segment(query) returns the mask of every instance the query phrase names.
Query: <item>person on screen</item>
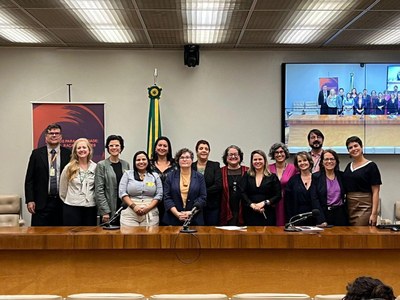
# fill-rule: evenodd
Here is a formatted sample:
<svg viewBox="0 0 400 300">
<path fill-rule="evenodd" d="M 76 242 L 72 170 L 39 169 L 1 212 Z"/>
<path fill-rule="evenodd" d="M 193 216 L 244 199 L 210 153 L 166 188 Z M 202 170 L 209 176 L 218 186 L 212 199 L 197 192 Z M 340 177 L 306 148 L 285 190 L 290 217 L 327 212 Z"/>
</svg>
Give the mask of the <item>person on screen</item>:
<svg viewBox="0 0 400 300">
<path fill-rule="evenodd" d="M 151 167 L 152 171 L 157 173 L 160 177 L 163 184 L 169 174 L 173 171 L 177 169 L 177 166 L 173 158 L 172 153 L 172 148 L 170 140 L 164 136 L 160 136 L 154 144 L 153 153 L 152 151 Z M 164 205 L 164 201 L 159 201 L 158 206 L 160 221 L 159 225 L 164 225 L 163 218 L 165 211 Z"/>
<path fill-rule="evenodd" d="M 339 88 L 338 99 L 337 103 L 337 107 L 338 109 L 337 114 L 340 115 L 342 114 L 343 107 L 343 103 L 346 96 L 345 97 L 345 92 L 343 88 Z"/>
<path fill-rule="evenodd" d="M 398 92 L 398 87 L 399 86 L 395 85 L 393 91 L 394 94 L 398 94 L 399 90 Z"/>
<path fill-rule="evenodd" d="M 393 289 L 389 286 L 385 285 L 381 280 L 375 278 L 364 276 L 356 278 L 352 283 L 349 283 L 346 287 L 347 292 L 343 300 L 354 300 L 377 299 L 393 300 L 397 297 L 394 296 Z"/>
<path fill-rule="evenodd" d="M 223 162 L 225 166 L 221 167 L 223 189 L 222 190 L 220 217 L 220 225 L 236 226 L 240 226 L 244 224 L 243 217 L 243 209 L 241 196 L 240 185 L 243 176 L 247 171 L 249 167 L 241 165 L 244 155 L 241 149 L 235 145 L 230 145 L 225 150 L 222 157 Z"/>
<path fill-rule="evenodd" d="M 339 157 L 335 151 L 330 149 L 328 149 L 323 151 L 320 163 L 320 172 L 314 173 L 312 180 L 313 184 L 311 190 L 311 195 L 313 207 L 319 209 L 320 214 L 317 218 L 317 224 L 323 227 L 328 225 L 341 226 L 349 226 L 347 211 L 347 208 L 345 200 L 345 193 L 343 181 L 343 172 L 340 171 L 339 166 Z"/>
<path fill-rule="evenodd" d="M 358 97 L 357 89 L 356 88 L 352 88 L 351 91 L 351 98 L 353 98 L 353 100 L 356 100 Z"/>
<path fill-rule="evenodd" d="M 179 166 L 179 169 L 174 171 L 168 175 L 165 181 L 164 188 L 165 198 L 164 196 L 165 206 L 164 224 L 176 226 L 182 225 L 191 215 L 193 209 L 196 207 L 200 210 L 193 218 L 191 222 L 192 225 L 203 226 L 204 224 L 203 209 L 206 204 L 207 191 L 204 176 L 200 173 L 192 169 L 192 164 L 194 156 L 193 152 L 187 148 L 183 148 L 177 152 L 175 159 Z"/>
<path fill-rule="evenodd" d="M 398 102 L 397 95 L 393 94 L 390 94 L 390 99 L 391 100 L 387 101 L 386 108 L 387 106 L 386 113 L 386 114 L 391 115 L 396 115 L 398 112 Z"/>
<path fill-rule="evenodd" d="M 380 186 L 382 184 L 380 172 L 376 163 L 366 159 L 363 153 L 363 144 L 360 138 L 356 136 L 351 136 L 346 141 L 346 145 L 349 154 L 352 160 L 346 167 L 344 171 L 343 178 L 345 189 L 347 193 L 349 219 L 350 225 L 357 226 L 375 226 L 377 222 Z"/>
<path fill-rule="evenodd" d="M 310 190 L 312 183 L 312 175 L 311 171 L 313 167 L 313 161 L 311 155 L 307 152 L 303 151 L 296 154 L 294 160 L 294 164 L 299 173 L 291 177 L 285 189 L 285 197 L 284 201 L 286 217 L 286 222 L 288 222 L 292 217 L 302 213 L 310 212 L 313 209 Z M 313 217 L 295 225 L 316 225 L 316 221 Z"/>
<path fill-rule="evenodd" d="M 68 164 L 71 153 L 69 149 L 59 146 L 62 139 L 62 127 L 58 124 L 54 123 L 48 125 L 45 131 L 45 136 L 46 146 L 33 150 L 30 156 L 25 179 L 25 195 L 28 212 L 32 214 L 31 222 L 31 226 L 62 226 L 62 202 L 59 196 L 59 181 L 60 175 L 64 168 Z"/>
<path fill-rule="evenodd" d="M 374 90 L 371 91 L 371 96 L 369 106 L 368 105 L 369 114 L 374 115 L 376 115 L 377 114 L 376 109 L 376 103 L 378 100 L 378 96 L 376 91 Z"/>
<path fill-rule="evenodd" d="M 118 135 L 111 135 L 107 137 L 105 148 L 110 155 L 108 158 L 97 163 L 95 174 L 95 197 L 96 203 L 100 217 L 100 223 L 108 222 L 115 213 L 117 209 L 121 207 L 122 201 L 119 197 L 118 192 L 119 184 L 124 172 L 130 169 L 129 163 L 124 160 L 120 159 L 120 154 L 124 148 L 124 141 L 122 137 Z M 119 225 L 119 218 L 114 221 L 114 224 Z"/>
<path fill-rule="evenodd" d="M 376 115 L 385 115 L 386 113 L 386 101 L 384 97 L 382 92 L 379 92 L 378 95 L 378 97 L 374 103 L 374 110 Z"/>
<path fill-rule="evenodd" d="M 351 96 L 351 93 L 347 93 L 346 97 L 344 98 L 343 103 L 342 115 L 345 116 L 350 116 L 354 115 L 354 100 Z"/>
<path fill-rule="evenodd" d="M 328 112 L 328 106 L 326 100 L 329 94 L 328 92 L 328 88 L 326 84 L 324 84 L 318 95 L 318 104 L 320 108 L 320 113 L 321 115 L 329 113 Z"/>
<path fill-rule="evenodd" d="M 256 150 L 251 153 L 250 163 L 250 167 L 247 173 L 243 177 L 241 183 L 242 197 L 244 201 L 244 207 L 243 212 L 245 225 L 254 226 L 275 226 L 276 224 L 275 205 L 281 200 L 281 186 L 278 178 L 275 174 L 271 173 L 268 167 L 267 155 L 261 150 Z"/>
<path fill-rule="evenodd" d="M 326 100 L 327 108 L 327 114 L 330 115 L 337 115 L 338 108 L 338 104 L 339 100 L 338 101 L 338 96 L 335 89 L 331 89 L 329 94 Z"/>
<path fill-rule="evenodd" d="M 307 138 L 308 140 L 309 146 L 311 147 L 311 151 L 308 153 L 312 156 L 313 164 L 312 173 L 320 171 L 319 170 L 319 164 L 321 157 L 321 156 L 323 149 L 324 136 L 322 132 L 320 130 L 316 129 L 312 129 L 308 134 Z"/>
<path fill-rule="evenodd" d="M 279 180 L 280 180 L 282 196 L 281 200 L 275 205 L 276 226 L 284 226 L 286 218 L 285 216 L 284 199 L 284 194 L 285 188 L 290 178 L 297 173 L 295 166 L 291 163 L 287 163 L 290 155 L 287 146 L 283 143 L 278 142 L 272 145 L 269 151 L 269 157 L 275 161 L 275 163 L 270 164 L 269 168 L 272 173 L 276 174 Z"/>
<path fill-rule="evenodd" d="M 93 148 L 89 141 L 85 138 L 79 138 L 74 143 L 72 149 L 72 153 L 70 161 L 61 173 L 60 182 L 60 189 L 59 193 L 60 197 L 64 203 L 63 208 L 63 226 L 97 226 L 97 210 L 94 197 L 95 193 L 95 173 L 96 163 L 91 160 L 93 155 Z"/>
<path fill-rule="evenodd" d="M 128 206 L 128 208 L 122 211 L 120 223 L 125 226 L 154 226 L 159 224 L 159 214 L 157 206 L 158 202 L 162 201 L 163 195 L 163 189 L 162 182 L 158 174 L 151 170 L 150 161 L 146 152 L 142 151 L 139 151 L 134 154 L 133 161 L 133 170 L 129 170 L 123 173 L 119 187 L 119 196 Z"/>
<path fill-rule="evenodd" d="M 199 140 L 196 144 L 195 149 L 196 151 L 197 161 L 192 163 L 192 168 L 196 171 L 200 172 L 204 176 L 206 184 L 207 190 L 207 196 L 206 205 L 204 209 L 204 222 L 206 226 L 215 226 L 219 225 L 219 221 L 221 202 L 222 180 L 222 176 L 219 162 L 215 162 L 208 159 L 210 152 L 210 145 L 208 141 L 204 140 Z"/>
<path fill-rule="evenodd" d="M 363 89 L 362 100 L 363 98 L 364 108 L 365 108 L 364 113 L 366 115 L 368 115 L 372 113 L 372 109 L 373 105 L 372 104 L 371 97 L 368 93 L 368 91 L 367 89 Z"/>
<path fill-rule="evenodd" d="M 354 115 L 363 116 L 365 112 L 365 107 L 363 99 L 363 94 L 359 92 L 358 97 L 355 101 L 354 106 Z"/>
</svg>

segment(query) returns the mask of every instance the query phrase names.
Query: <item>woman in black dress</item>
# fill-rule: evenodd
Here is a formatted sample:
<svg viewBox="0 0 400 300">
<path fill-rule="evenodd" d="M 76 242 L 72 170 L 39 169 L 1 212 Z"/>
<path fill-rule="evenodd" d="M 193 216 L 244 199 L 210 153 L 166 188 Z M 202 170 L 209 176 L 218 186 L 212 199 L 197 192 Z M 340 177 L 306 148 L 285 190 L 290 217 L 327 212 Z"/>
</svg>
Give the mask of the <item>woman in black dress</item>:
<svg viewBox="0 0 400 300">
<path fill-rule="evenodd" d="M 299 173 L 291 177 L 285 189 L 285 200 L 284 200 L 286 215 L 286 223 L 294 216 L 303 213 L 309 212 L 313 209 L 310 190 L 312 181 L 312 175 L 311 171 L 313 167 L 313 161 L 311 155 L 307 152 L 303 151 L 296 154 L 294 160 L 294 164 Z M 313 218 L 309 218 L 304 221 L 298 223 L 295 225 L 316 225 L 317 221 Z"/>
<path fill-rule="evenodd" d="M 379 202 L 379 197 L 380 185 L 382 184 L 380 172 L 376 164 L 373 162 L 366 159 L 363 154 L 363 145 L 361 139 L 355 135 L 347 139 L 346 146 L 353 161 L 348 164 L 344 172 L 344 182 L 347 193 L 348 208 L 350 225 L 359 226 L 376 225 L 377 221 Z"/>
<path fill-rule="evenodd" d="M 266 154 L 260 150 L 256 150 L 251 153 L 251 165 L 249 170 L 243 177 L 241 184 L 242 193 L 242 197 L 244 201 L 244 220 L 246 225 L 255 226 L 275 226 L 276 222 L 275 209 L 275 205 L 281 198 L 281 187 L 280 182 L 277 176 L 269 171 Z"/>
</svg>

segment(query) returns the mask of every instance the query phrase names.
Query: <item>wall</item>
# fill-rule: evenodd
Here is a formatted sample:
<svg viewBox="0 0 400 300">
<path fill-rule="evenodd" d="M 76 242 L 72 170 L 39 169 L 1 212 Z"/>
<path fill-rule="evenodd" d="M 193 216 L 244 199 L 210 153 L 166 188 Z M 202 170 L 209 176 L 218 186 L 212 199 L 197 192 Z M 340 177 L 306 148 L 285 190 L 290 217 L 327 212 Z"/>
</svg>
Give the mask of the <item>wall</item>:
<svg viewBox="0 0 400 300">
<path fill-rule="evenodd" d="M 400 63 L 400 52 L 394 51 L 201 51 L 200 66 L 191 69 L 183 65 L 183 51 L 129 50 L 76 50 L 54 49 L 24 49 L 2 48 L 0 52 L 0 105 L 0 139 L 2 143 L 0 155 L 3 159 L 0 193 L 16 193 L 23 196 L 23 185 L 27 162 L 32 148 L 31 101 L 51 101 L 62 102 L 68 100 L 67 83 L 72 83 L 72 102 L 106 102 L 106 134 L 120 134 L 126 139 L 126 147 L 122 156 L 130 162 L 135 151 L 145 149 L 146 143 L 148 104 L 147 87 L 153 84 L 154 67 L 159 69 L 158 85 L 162 87 L 161 110 L 163 133 L 171 138 L 174 152 L 185 146 L 193 148 L 197 139 L 206 138 L 211 144 L 211 159 L 220 161 L 223 150 L 230 144 L 239 144 L 245 153 L 245 164 L 249 164 L 249 152 L 259 148 L 267 151 L 272 143 L 280 140 L 281 82 L 281 63 L 286 62 L 391 62 Z M 392 218 L 393 202 L 396 198 L 397 173 L 400 168 L 400 163 L 395 155 L 367 157 L 378 163 L 382 173 L 383 184 L 381 193 L 384 217 Z M 348 161 L 348 157 L 342 156 L 342 169 Z M 25 219 L 30 218 L 25 210 Z"/>
</svg>

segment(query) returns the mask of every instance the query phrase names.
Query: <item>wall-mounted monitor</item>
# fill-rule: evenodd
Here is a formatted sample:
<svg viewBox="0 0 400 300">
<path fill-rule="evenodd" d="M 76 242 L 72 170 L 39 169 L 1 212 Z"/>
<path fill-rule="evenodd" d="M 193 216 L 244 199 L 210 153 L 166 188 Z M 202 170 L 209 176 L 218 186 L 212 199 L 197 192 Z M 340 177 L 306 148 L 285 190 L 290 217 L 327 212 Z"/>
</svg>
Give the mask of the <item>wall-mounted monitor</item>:
<svg viewBox="0 0 400 300">
<path fill-rule="evenodd" d="M 282 65 L 283 88 L 282 123 L 282 139 L 288 146 L 291 153 L 309 149 L 307 134 L 311 129 L 318 128 L 325 134 L 324 149 L 330 148 L 342 154 L 347 153 L 345 142 L 347 138 L 353 135 L 359 136 L 363 140 L 365 153 L 382 154 L 395 154 L 400 153 L 400 94 L 397 89 L 400 85 L 400 64 L 362 63 L 287 63 Z"/>
</svg>

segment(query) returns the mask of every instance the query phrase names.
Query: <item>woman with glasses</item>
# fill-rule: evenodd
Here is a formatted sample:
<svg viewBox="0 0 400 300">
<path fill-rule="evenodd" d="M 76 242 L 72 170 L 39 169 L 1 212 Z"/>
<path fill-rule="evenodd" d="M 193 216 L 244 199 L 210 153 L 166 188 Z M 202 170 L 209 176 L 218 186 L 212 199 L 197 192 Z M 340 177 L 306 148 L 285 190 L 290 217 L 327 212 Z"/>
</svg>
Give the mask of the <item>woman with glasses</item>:
<svg viewBox="0 0 400 300">
<path fill-rule="evenodd" d="M 282 196 L 281 200 L 277 202 L 275 206 L 276 222 L 276 226 L 284 226 L 286 218 L 285 219 L 284 198 L 284 194 L 285 188 L 290 178 L 297 173 L 295 166 L 291 163 L 288 163 L 287 161 L 289 157 L 289 151 L 286 145 L 282 143 L 276 143 L 271 146 L 269 153 L 270 158 L 275 160 L 275 163 L 269 165 L 269 169 L 272 173 L 276 174 L 280 182 L 281 186 Z"/>
<path fill-rule="evenodd" d="M 311 193 L 313 208 L 317 208 L 320 210 L 320 214 L 316 223 L 322 227 L 329 225 L 340 226 L 349 226 L 346 202 L 343 180 L 343 173 L 339 169 L 339 158 L 336 152 L 330 149 L 323 151 L 321 156 L 320 167 L 320 171 L 313 174 Z"/>
<path fill-rule="evenodd" d="M 250 163 L 251 162 L 250 170 L 243 176 L 241 184 L 242 196 L 245 204 L 244 211 L 244 217 L 245 225 L 254 226 L 275 226 L 276 222 L 275 211 L 275 207 L 273 207 L 281 198 L 281 186 L 278 177 L 274 174 L 270 172 L 266 155 L 262 150 L 256 150 L 251 153 Z"/>
<path fill-rule="evenodd" d="M 203 209 L 206 203 L 207 192 L 204 177 L 202 174 L 192 169 L 192 164 L 194 156 L 193 152 L 187 148 L 183 148 L 177 152 L 175 159 L 179 166 L 179 169 L 174 171 L 167 176 L 164 187 L 164 203 L 165 207 L 164 224 L 169 225 L 178 226 L 183 224 L 191 215 L 196 208 L 200 211 L 194 215 L 191 221 L 191 224 L 200 226 L 204 225 L 203 213 Z"/>
<path fill-rule="evenodd" d="M 235 145 L 231 145 L 225 149 L 222 159 L 225 166 L 221 168 L 222 178 L 222 191 L 220 217 L 220 225 L 238 226 L 244 224 L 242 207 L 241 194 L 239 187 L 242 177 L 247 171 L 248 167 L 241 165 L 243 158 L 243 153 L 239 147 Z"/>
</svg>

